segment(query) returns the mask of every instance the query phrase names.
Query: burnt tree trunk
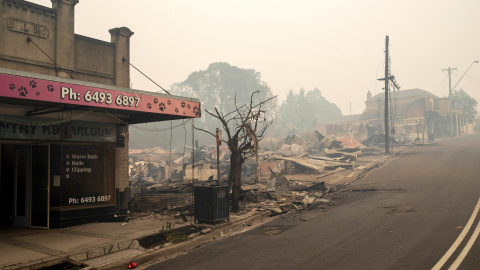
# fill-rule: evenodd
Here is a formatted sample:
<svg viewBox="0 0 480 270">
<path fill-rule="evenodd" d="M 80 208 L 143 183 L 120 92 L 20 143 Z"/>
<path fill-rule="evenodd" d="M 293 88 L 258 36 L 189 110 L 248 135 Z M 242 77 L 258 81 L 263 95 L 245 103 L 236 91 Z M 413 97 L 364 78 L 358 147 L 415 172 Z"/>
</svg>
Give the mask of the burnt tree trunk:
<svg viewBox="0 0 480 270">
<path fill-rule="evenodd" d="M 232 151 L 230 159 L 230 166 L 229 183 L 229 187 L 231 184 L 232 188 L 232 212 L 236 213 L 237 212 L 239 211 L 239 196 L 241 185 L 241 178 L 242 170 L 243 158 L 241 153 L 236 151 Z"/>
<path fill-rule="evenodd" d="M 230 162 L 230 170 L 228 178 L 228 189 L 229 195 L 231 189 L 232 212 L 239 212 L 239 198 L 241 186 L 242 166 L 246 158 L 253 155 L 257 155 L 257 165 L 258 163 L 258 141 L 262 138 L 265 131 L 270 126 L 272 122 L 267 122 L 265 116 L 266 111 L 262 109 L 262 105 L 275 97 L 270 98 L 254 106 L 253 99 L 254 94 L 259 93 L 258 89 L 250 95 L 250 104 L 246 104 L 239 107 L 236 102 L 236 95 L 235 98 L 235 104 L 236 110 L 226 114 L 220 112 L 216 107 L 215 114 L 205 110 L 208 114 L 220 120 L 227 135 L 228 140 L 225 140 L 231 153 Z M 259 165 L 256 174 L 257 177 L 256 182 L 259 178 Z M 198 129 L 215 136 L 216 135 L 206 130 Z"/>
</svg>

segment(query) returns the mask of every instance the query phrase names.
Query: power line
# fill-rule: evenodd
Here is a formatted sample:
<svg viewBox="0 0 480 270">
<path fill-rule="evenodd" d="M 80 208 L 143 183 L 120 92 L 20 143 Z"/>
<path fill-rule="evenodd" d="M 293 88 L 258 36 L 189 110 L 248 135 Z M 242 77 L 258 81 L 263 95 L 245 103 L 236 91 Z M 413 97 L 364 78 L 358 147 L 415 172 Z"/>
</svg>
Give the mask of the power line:
<svg viewBox="0 0 480 270">
<path fill-rule="evenodd" d="M 441 83 L 437 86 L 436 91 L 436 92 L 440 92 L 441 94 L 442 96 L 444 92 L 444 88 L 443 86 L 445 82 L 447 77 L 444 77 L 444 78 Z M 440 88 L 440 91 L 439 90 Z"/>
<path fill-rule="evenodd" d="M 473 83 L 478 83 L 476 84 L 480 83 L 480 80 L 478 79 L 477 79 L 470 77 L 466 77 L 466 79 Z"/>
<path fill-rule="evenodd" d="M 159 132 L 168 131 L 173 128 L 174 129 L 178 127 L 183 126 L 192 121 L 192 119 L 188 119 L 182 123 L 172 127 L 164 128 L 143 128 L 136 125 L 132 125 L 132 127 L 140 130 L 152 132 Z"/>
<path fill-rule="evenodd" d="M 48 121 L 34 120 L 27 120 L 19 119 L 14 117 L 10 117 L 5 115 L 0 115 L 0 120 L 14 124 L 19 124 L 35 126 L 44 126 L 57 125 L 69 122 L 82 117 L 96 110 L 97 109 L 93 109 L 89 111 L 79 115 L 70 118 L 59 120 Z"/>
</svg>

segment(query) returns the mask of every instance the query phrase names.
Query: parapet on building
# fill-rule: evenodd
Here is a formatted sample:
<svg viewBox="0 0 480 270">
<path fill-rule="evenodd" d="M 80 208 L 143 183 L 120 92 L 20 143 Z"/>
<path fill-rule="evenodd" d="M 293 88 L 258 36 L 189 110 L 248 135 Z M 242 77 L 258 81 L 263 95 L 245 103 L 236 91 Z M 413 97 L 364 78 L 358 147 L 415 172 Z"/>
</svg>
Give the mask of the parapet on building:
<svg viewBox="0 0 480 270">
<path fill-rule="evenodd" d="M 74 34 L 74 9 L 79 0 L 52 0 L 52 9 L 20 0 L 2 0 L 0 31 L 0 224 L 30 227 L 63 227 L 111 218 L 116 214 L 127 211 L 130 188 L 128 169 L 128 124 L 200 117 L 200 101 L 196 99 L 129 89 L 130 80 L 129 69 L 129 41 L 133 33 L 126 27 L 110 29 L 111 43 Z"/>
</svg>

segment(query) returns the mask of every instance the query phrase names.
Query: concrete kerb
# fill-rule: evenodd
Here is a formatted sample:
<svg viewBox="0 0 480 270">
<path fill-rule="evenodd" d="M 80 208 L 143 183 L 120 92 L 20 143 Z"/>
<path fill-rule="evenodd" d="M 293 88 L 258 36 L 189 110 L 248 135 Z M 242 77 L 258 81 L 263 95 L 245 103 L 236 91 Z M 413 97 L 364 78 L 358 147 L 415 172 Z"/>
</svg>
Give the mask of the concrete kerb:
<svg viewBox="0 0 480 270">
<path fill-rule="evenodd" d="M 28 261 L 20 263 L 9 265 L 3 265 L 1 269 L 14 270 L 24 270 L 37 269 L 51 266 L 65 262 L 69 262 L 73 264 L 81 264 L 85 261 L 89 259 L 96 258 L 107 255 L 112 254 L 119 251 L 129 249 L 139 249 L 139 244 L 137 240 L 129 240 L 123 242 L 111 244 L 104 246 L 95 247 L 95 248 L 83 251 L 75 254 L 62 257 L 56 256 L 52 256 L 47 258 Z"/>
<path fill-rule="evenodd" d="M 236 233 L 243 232 L 261 225 L 278 217 L 279 216 L 270 217 L 271 213 L 268 211 L 263 211 L 244 219 L 238 220 L 232 223 L 221 223 L 211 227 L 212 231 L 209 233 L 200 235 L 185 242 L 180 243 L 157 249 L 144 250 L 142 254 L 130 257 L 125 257 L 119 260 L 109 262 L 102 265 L 96 265 L 88 266 L 82 269 L 124 269 L 132 260 L 139 265 L 147 264 L 152 261 L 156 261 L 165 260 L 184 254 L 189 250 L 200 247 L 226 236 L 230 236 Z M 134 249 L 142 250 L 144 248 L 138 247 Z"/>
<path fill-rule="evenodd" d="M 53 257 L 55 258 L 50 258 L 34 260 L 16 264 L 10 265 L 2 266 L 2 269 L 9 270 L 25 270 L 36 269 L 44 267 L 46 267 L 64 262 L 67 258 Z"/>
<path fill-rule="evenodd" d="M 72 255 L 68 256 L 68 259 L 81 263 L 86 260 L 96 258 L 114 253 L 123 250 L 131 248 L 137 249 L 139 245 L 137 240 L 122 241 L 124 242 L 110 244 L 83 251 Z"/>
<path fill-rule="evenodd" d="M 110 244 L 103 246 L 98 246 L 92 249 L 85 250 L 81 252 L 72 255 L 62 256 L 55 256 L 51 255 L 50 257 L 41 259 L 33 260 L 15 264 L 9 265 L 3 265 L 1 269 L 16 270 L 24 270 L 37 269 L 51 266 L 65 262 L 69 262 L 73 264 L 81 264 L 86 260 L 103 256 L 117 252 L 121 250 L 132 249 L 136 249 L 140 246 L 137 240 L 129 240 L 123 242 Z"/>
</svg>

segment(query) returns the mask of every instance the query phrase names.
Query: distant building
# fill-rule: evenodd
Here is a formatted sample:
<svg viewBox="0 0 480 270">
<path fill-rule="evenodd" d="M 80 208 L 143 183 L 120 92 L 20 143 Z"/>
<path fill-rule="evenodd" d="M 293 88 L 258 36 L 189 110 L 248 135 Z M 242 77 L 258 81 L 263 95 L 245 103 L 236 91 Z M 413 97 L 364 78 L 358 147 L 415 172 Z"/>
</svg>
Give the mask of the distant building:
<svg viewBox="0 0 480 270">
<path fill-rule="evenodd" d="M 450 125 L 450 100 L 447 98 L 440 98 L 427 91 L 419 89 L 410 89 L 390 92 L 389 101 L 390 134 L 394 135 L 397 139 L 414 139 L 418 137 L 422 139 L 427 138 L 433 139 L 440 136 L 449 135 Z M 369 121 L 370 125 L 377 126 L 377 130 L 384 132 L 384 119 L 385 97 L 384 92 L 373 96 L 369 92 L 367 95 L 366 108 L 360 117 L 360 121 Z M 453 134 L 459 135 L 463 133 L 467 133 L 469 121 L 464 117 L 460 102 L 452 101 L 452 120 Z M 473 132 L 473 127 L 469 129 Z"/>
<path fill-rule="evenodd" d="M 412 139 L 432 133 L 435 133 L 435 122 L 441 120 L 440 116 L 433 109 L 434 104 L 433 100 L 438 97 L 424 90 L 418 89 L 405 90 L 391 92 L 389 99 L 389 118 L 394 119 L 390 127 L 390 134 L 393 134 L 396 138 L 403 139 Z M 372 97 L 367 95 L 366 108 L 360 118 L 362 121 L 368 120 L 373 126 L 378 126 L 380 130 L 384 131 L 384 119 L 385 97 L 383 92 Z"/>
<path fill-rule="evenodd" d="M 344 115 L 337 117 L 335 124 L 336 123 L 355 122 L 359 121 L 361 114 L 354 114 L 350 115 Z"/>
<path fill-rule="evenodd" d="M 63 227 L 108 219 L 127 211 L 130 189 L 128 170 L 128 124 L 200 117 L 200 103 L 198 99 L 155 93 L 130 89 L 130 41 L 133 32 L 126 27 L 110 29 L 111 43 L 74 34 L 74 9 L 79 0 L 52 0 L 52 9 L 21 0 L 2 0 L 0 12 L 2 20 L 0 25 L 0 224 L 29 227 Z"/>
<path fill-rule="evenodd" d="M 463 108 L 461 103 L 454 100 L 450 101 L 449 98 L 439 98 L 434 100 L 434 110 L 440 114 L 443 117 L 444 121 L 438 124 L 443 128 L 443 135 L 454 136 L 459 136 L 462 134 L 473 134 L 475 131 L 475 119 L 469 119 L 464 113 Z M 452 131 L 450 135 L 450 125 L 452 125 Z M 450 113 L 453 119 L 450 122 Z M 451 105 L 451 113 L 450 110 L 450 103 Z"/>
</svg>

